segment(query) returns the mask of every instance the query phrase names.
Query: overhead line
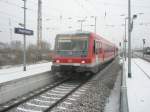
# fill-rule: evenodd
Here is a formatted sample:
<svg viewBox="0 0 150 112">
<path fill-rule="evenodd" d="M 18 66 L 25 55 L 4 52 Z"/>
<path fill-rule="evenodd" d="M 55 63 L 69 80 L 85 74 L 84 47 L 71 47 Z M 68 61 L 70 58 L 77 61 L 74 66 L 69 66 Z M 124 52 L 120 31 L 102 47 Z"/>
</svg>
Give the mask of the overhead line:
<svg viewBox="0 0 150 112">
<path fill-rule="evenodd" d="M 0 15 L 1 14 L 11 17 L 19 19 L 18 18 L 18 17 L 16 17 L 16 15 L 12 15 L 2 11 L 0 11 Z M 19 17 L 21 19 L 24 19 L 21 17 Z"/>
<path fill-rule="evenodd" d="M 21 8 L 23 7 L 19 5 L 11 2 L 5 1 L 1 0 L 3 1 L 0 1 L 1 2 L 5 3 L 9 5 L 19 7 L 17 8 Z M 34 12 L 34 11 L 36 12 L 38 11 L 30 8 L 27 8 L 28 10 Z"/>
<path fill-rule="evenodd" d="M 90 14 L 89 13 L 83 6 L 82 4 L 81 6 L 78 0 L 73 0 L 79 7 L 83 9 L 86 14 Z"/>
<path fill-rule="evenodd" d="M 17 23 L 17 21 L 15 21 L 15 20 L 17 20 L 21 22 L 23 21 L 20 21 L 20 20 L 24 19 L 22 17 L 16 17 L 16 15 L 12 15 L 2 11 L 0 11 L 0 14 L 2 14 L 8 16 L 8 19 L 10 17 L 10 19 L 15 18 L 15 20 L 14 21 Z M 29 21 L 31 21 L 34 22 L 35 21 L 34 19 L 29 19 Z M 19 19 L 21 19 L 19 20 Z M 19 22 L 18 23 L 19 23 Z"/>
<path fill-rule="evenodd" d="M 10 2 L 1 0 L 0 2 L 6 3 L 6 4 L 15 6 L 21 8 L 21 6 L 17 4 Z"/>
<path fill-rule="evenodd" d="M 101 1 L 97 0 L 94 0 L 98 2 L 96 3 L 99 3 L 99 5 L 106 5 L 104 6 L 108 5 L 121 7 L 124 6 L 128 7 L 127 6 L 127 4 L 119 4 L 106 2 Z M 131 5 L 132 7 L 136 7 L 134 6 L 139 7 L 146 8 L 150 8 L 150 6 L 138 5 Z M 86 0 L 89 2 L 91 0 Z M 104 4 L 100 4 L 101 3 L 99 2 L 103 3 Z"/>
</svg>

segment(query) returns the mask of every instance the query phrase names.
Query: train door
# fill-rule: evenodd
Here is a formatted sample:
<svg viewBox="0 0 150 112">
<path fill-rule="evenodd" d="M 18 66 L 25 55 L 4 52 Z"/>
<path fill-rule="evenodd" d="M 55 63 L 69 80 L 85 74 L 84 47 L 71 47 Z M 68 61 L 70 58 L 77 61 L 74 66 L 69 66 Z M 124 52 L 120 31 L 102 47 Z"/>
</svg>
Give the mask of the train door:
<svg viewBox="0 0 150 112">
<path fill-rule="evenodd" d="M 95 39 L 94 41 L 94 48 L 93 49 L 94 53 L 95 57 L 94 55 L 95 59 L 95 62 L 97 65 L 98 61 L 98 56 L 97 47 L 97 43 Z"/>
<path fill-rule="evenodd" d="M 114 58 L 116 55 L 116 49 L 114 45 Z"/>
<path fill-rule="evenodd" d="M 105 60 L 105 44 L 103 42 L 102 47 L 102 59 L 104 63 Z"/>
<path fill-rule="evenodd" d="M 102 46 L 102 42 L 100 42 L 99 45 L 100 45 L 99 48 L 99 54 L 100 62 L 103 62 L 103 51 Z"/>
</svg>

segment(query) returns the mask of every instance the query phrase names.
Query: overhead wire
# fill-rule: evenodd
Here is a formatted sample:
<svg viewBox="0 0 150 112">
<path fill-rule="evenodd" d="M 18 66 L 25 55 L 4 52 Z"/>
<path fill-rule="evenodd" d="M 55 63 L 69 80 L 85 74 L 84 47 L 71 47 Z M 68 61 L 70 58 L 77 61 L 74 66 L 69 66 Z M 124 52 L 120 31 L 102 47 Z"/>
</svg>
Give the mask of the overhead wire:
<svg viewBox="0 0 150 112">
<path fill-rule="evenodd" d="M 20 8 L 22 8 L 24 7 L 15 3 L 2 0 L 0 2 L 2 2 L 6 4 Z M 28 10 L 33 12 L 37 12 L 37 10 L 29 8 L 27 8 Z"/>
<path fill-rule="evenodd" d="M 90 14 L 89 13 L 84 7 L 82 3 L 82 6 L 78 0 L 73 0 L 75 4 L 76 3 L 80 8 L 82 8 L 86 14 Z"/>
<path fill-rule="evenodd" d="M 94 0 L 98 3 L 101 3 L 98 5 L 110 5 L 115 7 L 118 6 L 119 7 L 126 6 L 127 8 L 128 4 L 127 3 L 129 2 L 126 2 L 126 4 L 119 3 L 113 2 L 114 3 L 110 2 L 102 1 L 98 0 Z M 140 5 L 142 4 L 138 5 L 140 4 L 131 4 L 132 8 L 133 6 L 145 8 L 150 8 L 150 6 Z M 90 0 L 85 0 L 88 1 L 92 1 Z"/>
<path fill-rule="evenodd" d="M 9 16 L 12 20 L 12 18 L 16 19 L 12 21 L 15 21 L 17 24 L 16 18 L 17 20 L 20 19 L 23 20 L 23 17 L 17 15 L 17 16 L 3 11 L 0 11 L 0 14 L 7 16 L 8 16 L 9 19 Z M 20 8 L 22 8 L 24 7 L 15 3 L 11 2 L 4 0 L 6 1 L 2 0 L 0 2 L 13 6 Z M 36 12 L 38 11 L 33 9 L 29 8 L 26 8 L 30 11 L 35 12 L 36 11 Z M 31 22 L 31 19 L 30 20 Z M 33 22 L 33 19 L 32 20 Z M 20 21 L 21 20 L 19 20 L 19 21 Z"/>
<path fill-rule="evenodd" d="M 13 15 L 2 11 L 0 11 L 0 14 L 6 15 L 6 16 L 18 19 L 18 16 L 17 18 L 16 15 Z M 24 18 L 20 16 L 19 18 L 21 19 L 22 19 Z"/>
<path fill-rule="evenodd" d="M 16 15 L 13 15 L 5 12 L 6 12 L 0 11 L 0 14 L 5 15 L 5 16 L 8 16 L 8 18 L 11 18 L 12 19 L 12 18 L 15 18 L 13 20 L 17 22 L 16 20 L 20 21 L 20 20 L 23 20 L 23 17 L 20 16 L 20 17 L 16 17 Z M 33 21 L 34 22 L 34 19 L 33 18 L 28 21 Z M 19 20 L 19 19 L 21 19 Z M 1 18 L 0 18 L 1 19 Z"/>
</svg>

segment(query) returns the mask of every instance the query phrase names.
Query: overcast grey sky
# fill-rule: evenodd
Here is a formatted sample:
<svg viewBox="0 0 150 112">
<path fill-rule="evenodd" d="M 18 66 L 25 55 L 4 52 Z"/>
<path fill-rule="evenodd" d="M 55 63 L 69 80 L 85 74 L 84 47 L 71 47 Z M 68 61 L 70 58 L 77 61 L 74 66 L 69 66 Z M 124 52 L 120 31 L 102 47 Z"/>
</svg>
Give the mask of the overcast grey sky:
<svg viewBox="0 0 150 112">
<path fill-rule="evenodd" d="M 75 30 L 80 29 L 80 24 L 76 21 L 80 19 L 86 18 L 86 22 L 84 22 L 83 26 L 83 30 L 94 31 L 94 27 L 88 26 L 94 24 L 94 19 L 89 16 L 97 16 L 97 33 L 107 39 L 117 44 L 121 41 L 124 35 L 124 26 L 121 24 L 124 24 L 124 19 L 125 17 L 119 16 L 123 14 L 127 16 L 128 9 L 127 11 L 128 0 L 42 0 L 43 34 L 43 40 L 50 42 L 54 46 L 54 39 L 56 34 L 58 33 Z M 23 0 L 0 0 L 0 42 L 9 42 L 12 40 L 23 40 L 22 35 L 18 35 L 13 33 L 11 38 L 10 33 L 11 29 L 14 30 L 14 27 L 18 27 L 18 23 L 23 23 L 23 9 L 21 8 L 23 5 Z M 135 20 L 134 29 L 132 33 L 132 42 L 133 47 L 138 47 L 142 46 L 142 38 L 146 38 L 147 45 L 150 44 L 150 0 L 131 0 L 132 6 L 132 14 L 139 13 L 145 13 L 142 15 L 138 15 L 138 18 Z M 27 0 L 27 29 L 34 29 L 34 36 L 27 37 L 27 42 L 28 44 L 32 43 L 36 43 L 37 37 L 36 38 L 37 20 L 37 0 Z M 71 26 L 71 29 L 67 28 Z M 68 19 L 70 17 L 73 19 Z"/>
</svg>

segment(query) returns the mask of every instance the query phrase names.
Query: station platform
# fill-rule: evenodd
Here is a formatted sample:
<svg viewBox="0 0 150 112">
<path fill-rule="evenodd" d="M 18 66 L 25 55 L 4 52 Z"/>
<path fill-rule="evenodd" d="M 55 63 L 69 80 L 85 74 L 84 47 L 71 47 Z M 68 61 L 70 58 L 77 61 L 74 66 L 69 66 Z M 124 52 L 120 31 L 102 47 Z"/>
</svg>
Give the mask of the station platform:
<svg viewBox="0 0 150 112">
<path fill-rule="evenodd" d="M 0 69 L 0 104 L 2 104 L 6 102 L 21 96 L 30 92 L 37 89 L 49 84 L 49 83 L 53 82 L 53 76 L 50 74 L 51 66 L 52 63 L 50 62 L 46 62 L 42 63 L 34 64 L 30 65 L 27 65 L 27 71 L 23 71 L 23 66 L 13 67 L 4 69 Z"/>
<path fill-rule="evenodd" d="M 133 58 L 131 61 L 131 78 L 128 77 L 128 61 L 125 62 L 125 67 L 126 81 L 127 91 L 128 107 L 128 111 L 131 112 L 150 112 L 150 106 L 149 108 L 150 104 L 150 63 L 146 61 L 139 58 Z"/>
<path fill-rule="evenodd" d="M 42 73 L 47 72 L 51 70 L 51 64 L 53 63 L 49 62 L 44 62 L 46 63 L 40 63 L 31 65 L 27 65 L 27 71 L 23 71 L 23 66 L 13 67 L 4 69 L 0 69 L 0 84 L 3 83 L 14 80 L 19 79 L 21 78 L 30 76 Z"/>
</svg>

